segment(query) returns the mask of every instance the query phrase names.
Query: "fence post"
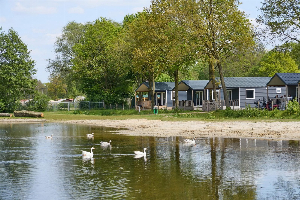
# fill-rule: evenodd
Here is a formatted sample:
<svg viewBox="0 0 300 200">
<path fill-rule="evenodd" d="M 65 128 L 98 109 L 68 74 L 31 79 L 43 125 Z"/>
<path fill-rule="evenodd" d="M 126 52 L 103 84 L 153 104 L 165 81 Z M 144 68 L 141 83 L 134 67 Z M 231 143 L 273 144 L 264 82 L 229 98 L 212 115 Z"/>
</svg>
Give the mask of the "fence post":
<svg viewBox="0 0 300 200">
<path fill-rule="evenodd" d="M 112 109 L 111 103 L 110 105 L 110 109 Z"/>
<path fill-rule="evenodd" d="M 117 109 L 117 103 L 116 105 L 116 111 Z"/>
<path fill-rule="evenodd" d="M 90 109 L 90 100 L 89 102 L 89 111 Z"/>
<path fill-rule="evenodd" d="M 68 102 L 68 111 L 70 111 L 70 102 Z"/>
<path fill-rule="evenodd" d="M 124 102 L 123 104 L 123 111 L 124 109 Z"/>
</svg>

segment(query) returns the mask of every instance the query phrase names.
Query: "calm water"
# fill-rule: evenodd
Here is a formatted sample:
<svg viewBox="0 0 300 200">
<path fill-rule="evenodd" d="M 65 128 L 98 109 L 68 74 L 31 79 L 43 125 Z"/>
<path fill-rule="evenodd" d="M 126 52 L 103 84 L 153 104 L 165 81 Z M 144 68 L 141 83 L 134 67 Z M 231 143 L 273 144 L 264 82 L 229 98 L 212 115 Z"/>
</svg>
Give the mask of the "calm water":
<svg viewBox="0 0 300 200">
<path fill-rule="evenodd" d="M 276 141 L 240 139 L 198 138 L 195 146 L 184 145 L 181 137 L 158 138 L 150 137 L 135 137 L 112 134 L 113 129 L 78 125 L 42 123 L 44 124 L 0 124 L 0 199 L 40 199 L 44 200 L 53 199 L 57 200 L 64 199 L 300 199 L 300 147 L 298 141 Z M 94 154 L 94 161 L 83 161 L 80 150 L 90 151 L 91 146 L 95 147 Z M 142 149 L 148 147 L 146 158 L 134 158 L 133 151 Z M 102 149 L 99 141 L 108 141 L 112 139 L 112 148 Z M 88 139 L 85 134 L 95 132 L 94 140 Z M 44 136 L 54 134 L 53 139 L 46 139 Z"/>
</svg>

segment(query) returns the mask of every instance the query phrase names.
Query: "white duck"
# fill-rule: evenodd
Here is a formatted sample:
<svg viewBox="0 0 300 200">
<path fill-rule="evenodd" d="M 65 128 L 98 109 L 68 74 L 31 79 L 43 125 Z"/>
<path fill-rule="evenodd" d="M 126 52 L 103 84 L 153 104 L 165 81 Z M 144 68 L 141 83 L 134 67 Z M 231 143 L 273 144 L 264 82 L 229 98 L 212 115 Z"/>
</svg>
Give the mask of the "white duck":
<svg viewBox="0 0 300 200">
<path fill-rule="evenodd" d="M 91 152 L 83 151 L 82 152 L 82 157 L 85 158 L 91 158 L 89 159 L 93 158 L 93 151 L 92 150 L 96 148 L 92 147 L 91 150 Z"/>
<path fill-rule="evenodd" d="M 196 143 L 195 142 L 195 138 L 191 139 L 185 139 L 184 142 L 186 144 L 195 145 Z"/>
<path fill-rule="evenodd" d="M 134 151 L 135 155 L 138 156 L 142 156 L 140 157 L 145 156 L 146 156 L 146 149 L 148 148 L 144 148 L 144 152 L 138 151 Z"/>
<path fill-rule="evenodd" d="M 45 136 L 47 140 L 48 139 L 52 139 L 53 135 L 52 133 L 51 136 Z"/>
<path fill-rule="evenodd" d="M 94 137 L 94 133 L 90 134 L 87 134 L 87 138 L 93 138 Z"/>
<path fill-rule="evenodd" d="M 111 141 L 110 139 L 109 142 L 105 142 L 101 141 L 100 144 L 102 147 L 110 146 L 111 144 L 110 145 Z"/>
</svg>

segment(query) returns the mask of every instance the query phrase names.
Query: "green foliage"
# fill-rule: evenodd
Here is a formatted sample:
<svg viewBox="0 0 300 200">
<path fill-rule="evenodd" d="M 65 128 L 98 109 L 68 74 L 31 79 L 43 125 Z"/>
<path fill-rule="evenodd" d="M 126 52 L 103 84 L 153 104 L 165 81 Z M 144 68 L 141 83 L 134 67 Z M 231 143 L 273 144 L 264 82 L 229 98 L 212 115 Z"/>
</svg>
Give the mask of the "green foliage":
<svg viewBox="0 0 300 200">
<path fill-rule="evenodd" d="M 235 54 L 225 58 L 223 61 L 223 65 L 224 75 L 226 77 L 243 77 L 252 76 L 254 75 L 250 74 L 252 69 L 253 68 L 257 67 L 263 56 L 265 55 L 266 51 L 263 45 L 259 43 L 253 47 L 256 47 L 254 48 L 246 48 L 242 49 Z"/>
<path fill-rule="evenodd" d="M 51 95 L 53 99 L 59 98 L 54 96 L 53 95 L 53 88 L 58 84 L 54 83 L 58 81 L 66 88 L 62 98 L 68 97 L 69 98 L 73 98 L 83 94 L 79 90 L 79 83 L 75 77 L 74 78 L 74 73 L 72 69 L 73 64 L 71 59 L 74 58 L 75 54 L 73 50 L 74 45 L 80 42 L 84 35 L 85 30 L 88 26 L 80 23 L 72 22 L 68 23 L 63 29 L 62 36 L 58 37 L 54 45 L 56 57 L 52 61 L 50 58 L 47 68 L 51 75 L 50 84 L 52 84 L 52 88 Z M 54 80 L 57 76 L 60 80 Z M 60 89 L 55 89 L 58 90 Z"/>
<path fill-rule="evenodd" d="M 93 115 L 106 116 L 111 116 L 128 115 L 147 115 L 152 114 L 151 110 L 143 110 L 140 112 L 136 110 L 130 109 L 132 110 L 124 110 L 106 109 L 101 109 L 99 110 L 88 110 L 90 111 L 85 110 L 81 111 L 82 110 L 76 110 L 72 113 L 75 114 Z"/>
<path fill-rule="evenodd" d="M 295 100 L 291 100 L 293 101 L 289 101 L 287 105 L 286 111 L 287 115 L 299 115 L 300 113 L 300 108 L 299 103 Z"/>
<path fill-rule="evenodd" d="M 50 83 L 45 84 L 47 85 L 48 92 L 47 93 L 48 95 L 51 99 L 56 100 L 64 98 L 68 98 L 67 93 L 67 86 L 64 82 L 63 80 L 64 80 L 61 76 L 52 74 L 50 77 Z"/>
<path fill-rule="evenodd" d="M 223 111 L 217 111 L 220 112 L 224 117 L 229 118 L 281 118 L 282 111 L 280 111 L 277 109 L 275 109 L 271 111 L 264 109 L 263 110 L 255 108 L 251 108 L 250 105 L 245 108 L 246 109 L 237 110 L 233 110 L 229 108 Z"/>
<path fill-rule="evenodd" d="M 275 51 L 269 51 L 261 60 L 258 66 L 252 69 L 252 76 L 271 77 L 277 73 L 299 73 L 298 66 L 289 54 L 290 53 L 286 53 Z"/>
<path fill-rule="evenodd" d="M 47 95 L 40 93 L 37 92 L 34 96 L 34 98 L 26 104 L 26 110 L 35 111 L 41 111 L 39 112 L 45 111 L 47 110 L 49 101 L 50 99 Z"/>
<path fill-rule="evenodd" d="M 16 32 L 11 28 L 8 33 L 0 32 L 0 91 L 0 101 L 2 105 L 1 111 L 6 112 L 11 112 L 18 108 L 21 100 L 29 97 L 33 93 L 36 86 L 36 80 L 31 77 L 37 72 L 34 68 L 34 62 L 30 56 L 30 51 L 28 51 L 26 44 L 24 44 Z"/>
<path fill-rule="evenodd" d="M 122 30 L 120 24 L 103 18 L 101 18 L 93 23 L 87 26 L 84 36 L 80 41 L 80 43 L 75 44 L 74 49 L 75 55 L 72 68 L 75 74 L 75 78 L 79 81 L 81 90 L 87 95 L 87 99 L 93 101 L 99 101 L 103 100 L 107 103 L 119 103 L 123 102 L 125 98 L 131 96 L 131 81 L 126 78 L 129 76 L 129 71 L 120 66 L 118 54 L 116 54 L 119 42 L 122 42 L 119 37 Z"/>
<path fill-rule="evenodd" d="M 280 39 L 285 42 L 291 41 L 295 41 L 300 42 L 299 38 L 300 24 L 299 18 L 300 12 L 299 6 L 300 4 L 300 0 L 264 0 L 260 9 L 262 13 L 257 20 L 266 27 L 263 33 L 263 36 L 267 36 L 266 32 Z"/>
</svg>

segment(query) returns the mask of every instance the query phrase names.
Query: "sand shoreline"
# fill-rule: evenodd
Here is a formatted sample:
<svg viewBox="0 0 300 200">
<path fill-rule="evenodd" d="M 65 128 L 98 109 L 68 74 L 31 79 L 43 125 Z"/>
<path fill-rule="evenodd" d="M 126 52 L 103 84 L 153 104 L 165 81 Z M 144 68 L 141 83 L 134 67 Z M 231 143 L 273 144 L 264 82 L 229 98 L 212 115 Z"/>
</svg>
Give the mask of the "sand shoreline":
<svg viewBox="0 0 300 200">
<path fill-rule="evenodd" d="M 51 122 L 64 123 L 79 124 L 97 126 L 101 126 L 118 128 L 117 134 L 122 134 L 140 136 L 153 136 L 158 137 L 181 136 L 189 138 L 196 137 L 215 137 L 238 138 L 256 138 L 276 140 L 300 140 L 300 122 L 286 122 L 264 121 L 190 121 L 165 121 L 155 120 L 139 119 L 117 120 L 81 120 L 59 121 L 48 121 L 44 119 L 0 119 L 0 123 L 30 123 Z"/>
</svg>

